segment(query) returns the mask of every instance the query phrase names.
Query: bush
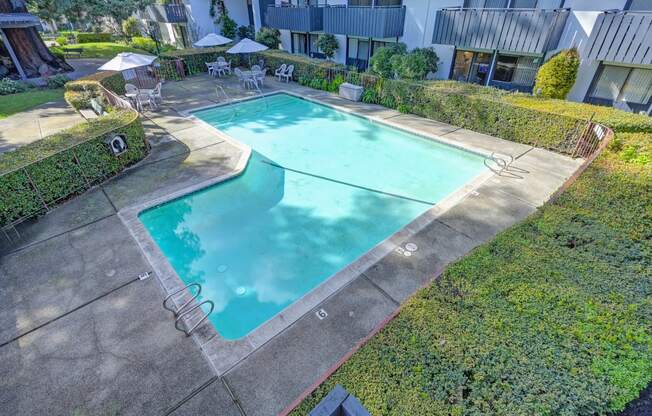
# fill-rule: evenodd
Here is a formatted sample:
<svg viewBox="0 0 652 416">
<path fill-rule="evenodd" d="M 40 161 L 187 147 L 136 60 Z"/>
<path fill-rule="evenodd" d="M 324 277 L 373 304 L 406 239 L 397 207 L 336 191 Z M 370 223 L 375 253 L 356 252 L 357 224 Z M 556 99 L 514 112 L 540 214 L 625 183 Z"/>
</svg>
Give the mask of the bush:
<svg viewBox="0 0 652 416">
<path fill-rule="evenodd" d="M 66 83 L 70 81 L 70 79 L 67 75 L 63 74 L 58 74 L 47 78 L 47 87 L 51 89 L 62 88 Z"/>
<path fill-rule="evenodd" d="M 535 93 L 545 98 L 565 99 L 575 82 L 580 62 L 576 48 L 566 50 L 562 51 L 554 56 L 540 67 L 537 73 L 534 89 Z"/>
<path fill-rule="evenodd" d="M 122 22 L 122 28 L 125 35 L 129 38 L 138 37 L 142 36 L 140 24 L 139 20 L 135 16 L 131 16 Z"/>
<path fill-rule="evenodd" d="M 152 54 L 156 54 L 157 52 L 156 46 L 156 42 L 149 38 L 136 36 L 132 38 L 129 44 L 131 47 L 143 50 L 148 52 Z"/>
<path fill-rule="evenodd" d="M 125 94 L 125 80 L 120 72 L 108 71 L 103 71 L 88 76 L 75 81 L 66 83 L 64 97 L 69 104 L 74 108 L 78 110 L 83 109 L 91 109 L 90 101 L 92 98 L 101 99 L 102 95 L 99 85 L 103 86 L 107 89 L 119 95 Z"/>
<path fill-rule="evenodd" d="M 49 207 L 86 190 L 92 185 L 102 182 L 108 177 L 114 176 L 128 166 L 142 159 L 148 152 L 143 129 L 136 112 L 121 110 L 76 126 L 9 152 L 0 155 L 0 226 L 4 226 L 20 218 L 36 216 L 44 212 L 43 200 Z M 116 157 L 112 154 L 103 140 L 116 134 L 125 135 L 128 148 L 124 153 Z M 39 189 L 39 195 L 32 189 L 31 182 Z"/>
<path fill-rule="evenodd" d="M 19 93 L 24 92 L 32 88 L 32 85 L 26 82 L 13 80 L 9 78 L 0 79 L 0 95 L 6 95 Z"/>
<path fill-rule="evenodd" d="M 280 41 L 280 32 L 278 29 L 263 27 L 256 35 L 255 40 L 271 49 L 278 49 Z"/>
<path fill-rule="evenodd" d="M 237 32 L 238 38 L 241 39 L 247 38 L 252 40 L 255 39 L 255 30 L 253 26 L 249 25 L 244 25 L 239 27 L 238 26 Z"/>
<path fill-rule="evenodd" d="M 60 46 L 64 46 L 68 44 L 68 40 L 67 38 L 63 36 L 60 36 L 56 38 L 56 43 Z"/>
<path fill-rule="evenodd" d="M 429 72 L 433 72 L 437 70 L 438 56 L 430 49 L 416 49 L 405 55 L 396 55 L 392 56 L 390 62 L 393 69 L 399 78 L 409 80 L 423 80 Z"/>
<path fill-rule="evenodd" d="M 108 33 L 78 33 L 76 36 L 77 43 L 81 44 L 86 43 L 91 43 L 112 42 L 112 34 Z"/>
<path fill-rule="evenodd" d="M 407 46 L 403 43 L 394 43 L 378 49 L 370 59 L 369 71 L 373 74 L 386 78 L 394 78 L 395 70 L 392 61 L 393 56 L 398 55 L 405 55 L 407 52 Z"/>
<path fill-rule="evenodd" d="M 334 35 L 330 34 L 320 34 L 317 41 L 317 46 L 320 51 L 325 55 L 327 59 L 332 59 L 335 54 L 339 48 L 339 44 L 336 39 Z"/>
</svg>

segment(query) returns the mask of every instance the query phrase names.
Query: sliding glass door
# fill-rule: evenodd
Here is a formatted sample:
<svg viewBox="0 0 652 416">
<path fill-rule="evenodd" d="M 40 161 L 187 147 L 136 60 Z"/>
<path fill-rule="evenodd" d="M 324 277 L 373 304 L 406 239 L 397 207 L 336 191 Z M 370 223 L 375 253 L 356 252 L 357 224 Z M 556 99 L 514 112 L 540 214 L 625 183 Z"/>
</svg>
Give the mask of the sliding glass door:
<svg viewBox="0 0 652 416">
<path fill-rule="evenodd" d="M 652 102 L 652 69 L 638 68 L 610 65 L 603 65 L 587 97 L 586 101 L 594 104 L 607 105 L 626 110 L 636 112 L 644 111 L 649 113 Z"/>
</svg>

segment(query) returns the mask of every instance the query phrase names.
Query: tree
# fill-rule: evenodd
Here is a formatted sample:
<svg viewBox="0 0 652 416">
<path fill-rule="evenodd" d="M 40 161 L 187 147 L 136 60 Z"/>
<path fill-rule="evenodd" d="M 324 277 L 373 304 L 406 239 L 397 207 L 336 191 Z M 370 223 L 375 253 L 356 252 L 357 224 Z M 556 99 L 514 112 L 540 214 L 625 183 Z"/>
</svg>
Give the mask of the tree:
<svg viewBox="0 0 652 416">
<path fill-rule="evenodd" d="M 386 78 L 394 78 L 395 72 L 392 61 L 392 57 L 397 55 L 402 56 L 406 54 L 407 46 L 403 43 L 394 43 L 378 49 L 371 58 L 369 68 L 371 73 Z"/>
<path fill-rule="evenodd" d="M 37 77 L 41 75 L 56 73 L 73 70 L 66 62 L 54 56 L 48 49 L 39 35 L 35 27 L 30 27 L 8 28 L 3 29 L 6 39 L 12 47 L 22 68 L 28 77 Z M 10 0 L 0 0 L 0 13 L 27 13 L 27 7 L 23 4 Z"/>
<path fill-rule="evenodd" d="M 128 18 L 137 11 L 145 9 L 149 5 L 153 4 L 155 0 L 90 0 L 85 2 L 86 7 L 86 11 L 89 15 L 94 17 L 107 16 L 112 18 L 117 25 L 117 30 L 122 30 L 122 22 Z"/>
<path fill-rule="evenodd" d="M 327 59 L 332 59 L 339 48 L 339 44 L 336 39 L 334 35 L 330 34 L 323 34 L 319 36 L 317 42 L 317 46 L 320 51 L 325 55 Z"/>
<path fill-rule="evenodd" d="M 536 94 L 546 98 L 564 99 L 570 91 L 575 82 L 580 62 L 578 53 L 576 49 L 572 49 L 564 50 L 554 56 L 540 67 L 537 73 L 534 90 Z"/>
<path fill-rule="evenodd" d="M 139 20 L 135 16 L 130 16 L 123 22 L 122 27 L 123 31 L 128 38 L 138 37 L 142 36 L 141 27 Z"/>
<path fill-rule="evenodd" d="M 280 42 L 280 30 L 266 27 L 263 27 L 256 35 L 256 41 L 266 46 L 271 49 L 277 49 Z"/>
</svg>

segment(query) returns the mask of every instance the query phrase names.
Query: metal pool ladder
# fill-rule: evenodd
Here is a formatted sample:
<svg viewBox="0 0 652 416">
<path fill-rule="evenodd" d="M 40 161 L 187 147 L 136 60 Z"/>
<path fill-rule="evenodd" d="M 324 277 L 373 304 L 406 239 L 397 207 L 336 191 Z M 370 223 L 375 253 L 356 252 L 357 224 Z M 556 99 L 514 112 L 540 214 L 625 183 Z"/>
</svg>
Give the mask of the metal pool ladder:
<svg viewBox="0 0 652 416">
<path fill-rule="evenodd" d="M 163 308 L 172 312 L 175 317 L 175 328 L 180 331 L 184 332 L 189 337 L 195 329 L 205 321 L 214 310 L 214 302 L 210 300 L 205 300 L 191 306 L 192 303 L 195 302 L 201 293 L 202 288 L 200 284 L 195 282 L 196 283 L 191 283 L 175 291 L 166 296 L 163 302 Z M 185 291 L 192 295 L 180 306 L 175 309 L 175 308 L 168 305 L 168 300 Z M 193 312 L 199 309 L 200 313 L 204 311 L 200 308 L 205 304 L 210 305 L 210 311 L 203 313 L 202 317 L 194 325 L 190 326 L 187 322 Z M 197 292 L 193 295 L 191 294 L 190 289 L 193 286 L 197 288 Z M 186 329 L 180 327 L 181 322 L 184 322 L 184 318 L 185 316 Z"/>
</svg>

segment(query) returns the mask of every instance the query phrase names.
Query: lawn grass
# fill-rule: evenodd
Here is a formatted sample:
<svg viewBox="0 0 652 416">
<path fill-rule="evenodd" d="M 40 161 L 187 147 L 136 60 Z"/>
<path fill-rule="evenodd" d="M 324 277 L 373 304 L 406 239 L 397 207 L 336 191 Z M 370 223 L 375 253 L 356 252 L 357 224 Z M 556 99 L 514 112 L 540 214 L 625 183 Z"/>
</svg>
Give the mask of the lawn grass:
<svg viewBox="0 0 652 416">
<path fill-rule="evenodd" d="M 105 42 L 98 42 L 96 43 L 87 43 L 66 45 L 60 48 L 64 50 L 64 51 L 68 49 L 83 49 L 81 56 L 83 58 L 102 58 L 111 59 L 117 54 L 123 52 L 133 52 L 143 54 L 149 54 L 148 52 L 128 46 L 124 44 Z"/>
<path fill-rule="evenodd" d="M 27 110 L 41 104 L 62 99 L 63 97 L 63 89 L 38 89 L 20 93 L 0 96 L 0 120 L 14 114 Z"/>
<path fill-rule="evenodd" d="M 292 414 L 305 416 L 338 382 L 357 397 L 373 415 L 590 415 L 621 411 L 652 379 L 652 153 L 652 133 L 618 134 L 614 143 L 556 203 L 546 205 L 524 222 L 505 231 L 447 269 L 440 279 L 409 300 L 397 317 L 309 396 Z"/>
</svg>

